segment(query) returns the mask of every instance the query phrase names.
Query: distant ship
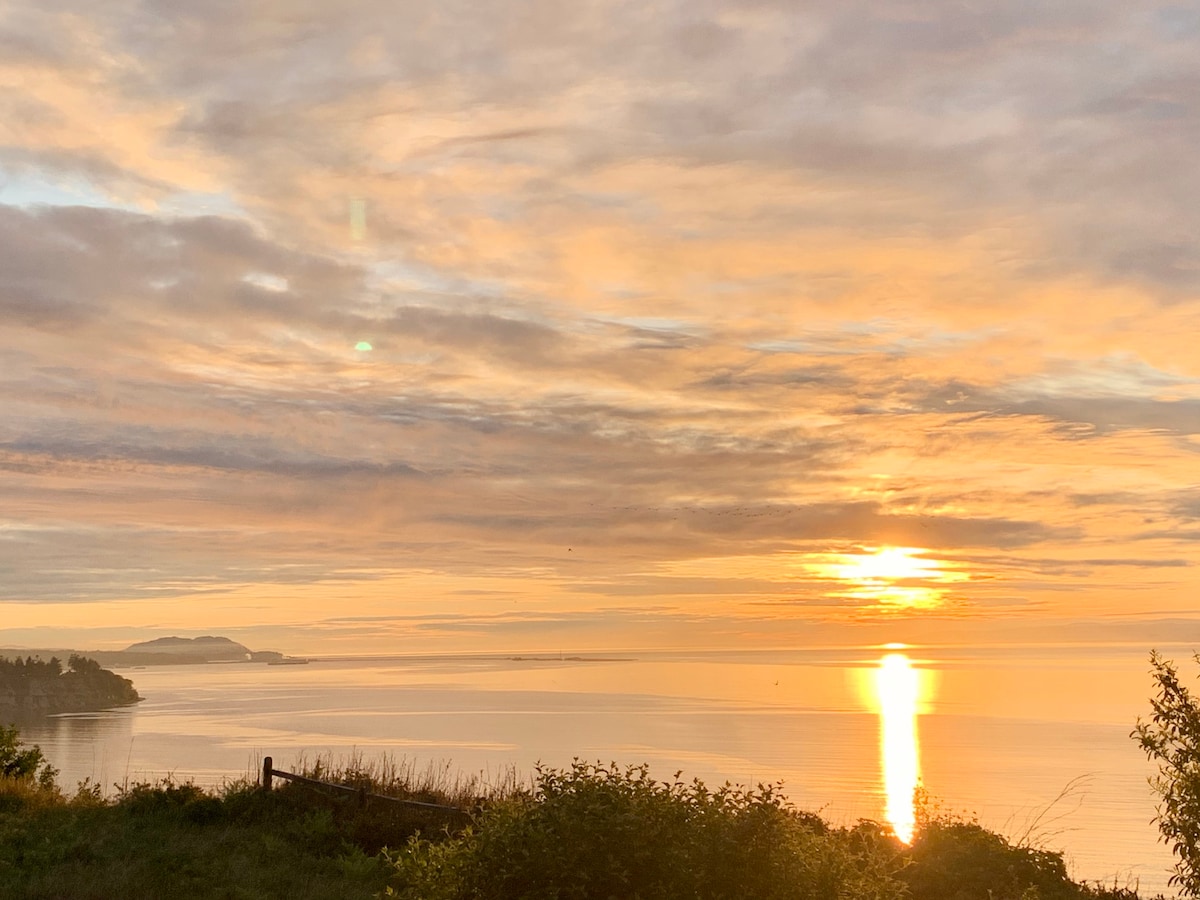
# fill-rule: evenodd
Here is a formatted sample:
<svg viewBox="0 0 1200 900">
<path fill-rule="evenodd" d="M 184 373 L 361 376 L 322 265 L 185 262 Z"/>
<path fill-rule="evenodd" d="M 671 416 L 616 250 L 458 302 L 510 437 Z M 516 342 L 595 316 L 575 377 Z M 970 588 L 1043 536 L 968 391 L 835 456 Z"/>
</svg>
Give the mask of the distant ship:
<svg viewBox="0 0 1200 900">
<path fill-rule="evenodd" d="M 271 666 L 294 665 L 304 665 L 309 664 L 310 660 L 306 658 L 287 657 L 280 659 L 272 659 L 267 661 L 267 665 Z"/>
</svg>

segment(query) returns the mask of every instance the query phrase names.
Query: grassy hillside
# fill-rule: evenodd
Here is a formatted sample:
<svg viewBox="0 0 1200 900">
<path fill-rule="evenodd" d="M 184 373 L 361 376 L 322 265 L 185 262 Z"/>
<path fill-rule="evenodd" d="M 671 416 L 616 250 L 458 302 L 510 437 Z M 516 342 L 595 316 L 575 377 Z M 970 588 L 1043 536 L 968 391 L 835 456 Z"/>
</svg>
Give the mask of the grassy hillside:
<svg viewBox="0 0 1200 900">
<path fill-rule="evenodd" d="M 291 783 L 266 793 L 243 781 L 213 793 L 188 784 L 134 785 L 105 801 L 94 786 L 84 785 L 69 798 L 59 789 L 36 751 L 17 744 L 14 732 L 0 730 L 0 773 L 6 759 L 24 761 L 0 777 L 0 900 L 46 898 L 286 898 L 290 900 L 348 900 L 381 896 L 418 900 L 901 900 L 1134 900 L 1132 890 L 1076 884 L 1067 878 L 1060 854 L 1017 845 L 973 823 L 942 818 L 923 820 L 912 846 L 904 846 L 877 822 L 840 829 L 790 806 L 775 787 L 709 789 L 698 781 L 655 782 L 644 768 L 577 764 L 568 771 L 541 769 L 531 786 L 490 788 L 381 764 L 310 765 L 306 774 L 372 792 L 465 807 L 469 813 L 457 815 L 324 792 Z"/>
</svg>

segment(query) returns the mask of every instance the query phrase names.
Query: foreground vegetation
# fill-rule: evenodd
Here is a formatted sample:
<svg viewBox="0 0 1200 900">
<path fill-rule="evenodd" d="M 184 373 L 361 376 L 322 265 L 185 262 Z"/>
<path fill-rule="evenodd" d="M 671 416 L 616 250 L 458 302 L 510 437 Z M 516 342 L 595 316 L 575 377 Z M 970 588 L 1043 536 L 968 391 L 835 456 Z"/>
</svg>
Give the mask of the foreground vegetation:
<svg viewBox="0 0 1200 900">
<path fill-rule="evenodd" d="M 450 781 L 444 771 L 419 773 L 385 763 L 315 761 L 305 774 L 373 792 L 462 807 L 462 815 L 344 796 L 326 796 L 321 790 L 289 783 L 266 794 L 245 780 L 215 792 L 176 783 L 126 786 L 106 801 L 95 786 L 85 784 L 67 798 L 36 749 L 20 745 L 14 730 L 0 730 L 0 898 L 279 898 L 312 900 L 390 897 L 406 900 L 728 900 L 1024 900 L 1133 900 L 1134 890 L 1072 883 L 1059 853 L 1016 844 L 967 820 L 924 816 L 911 846 L 902 845 L 886 827 L 869 821 L 841 829 L 788 805 L 776 786 L 709 789 L 699 781 L 655 781 L 645 768 L 578 764 L 568 770 L 540 769 L 531 787 Z"/>
<path fill-rule="evenodd" d="M 1176 666 L 1155 652 L 1150 655 L 1151 673 L 1157 690 L 1151 699 L 1152 716 L 1147 720 L 1139 720 L 1132 734 L 1149 759 L 1158 764 L 1158 774 L 1150 783 L 1161 800 L 1155 818 L 1164 841 L 1170 845 L 1176 858 L 1175 874 L 1170 879 L 1171 886 L 1179 889 L 1184 896 L 1200 897 L 1200 703 L 1181 682 Z M 1200 664 L 1200 653 L 1193 657 Z"/>
<path fill-rule="evenodd" d="M 392 872 L 380 852 L 385 846 L 401 846 L 413 833 L 445 831 L 447 815 L 375 802 L 366 805 L 290 784 L 266 794 L 246 779 L 212 791 L 170 781 L 119 787 L 112 798 L 102 798 L 99 786 L 85 783 L 68 797 L 56 784 L 39 751 L 16 743 L 14 731 L 0 728 L 0 773 L 8 760 L 13 775 L 0 776 L 0 898 L 121 900 L 286 898 L 290 900 L 368 900 L 381 894 Z M 378 766 L 373 772 L 350 763 L 333 774 L 319 761 L 307 768 L 311 775 L 395 795 L 458 804 L 479 793 L 469 781 L 460 790 L 438 773 L 417 773 Z"/>
<path fill-rule="evenodd" d="M 413 837 L 401 850 L 385 854 L 396 872 L 385 896 L 414 900 L 601 900 L 612 897 L 663 900 L 851 900 L 1067 900 L 1071 898 L 1136 898 L 1134 890 L 1077 884 L 1068 878 L 1061 854 L 1014 844 L 970 821 L 922 818 L 912 846 L 903 845 L 888 828 L 868 820 L 848 828 L 833 827 L 814 814 L 793 809 L 774 786 L 709 790 L 702 782 L 657 782 L 641 767 L 626 768 L 578 763 L 570 771 L 539 770 L 533 791 L 488 804 L 464 832 L 434 841 Z"/>
</svg>

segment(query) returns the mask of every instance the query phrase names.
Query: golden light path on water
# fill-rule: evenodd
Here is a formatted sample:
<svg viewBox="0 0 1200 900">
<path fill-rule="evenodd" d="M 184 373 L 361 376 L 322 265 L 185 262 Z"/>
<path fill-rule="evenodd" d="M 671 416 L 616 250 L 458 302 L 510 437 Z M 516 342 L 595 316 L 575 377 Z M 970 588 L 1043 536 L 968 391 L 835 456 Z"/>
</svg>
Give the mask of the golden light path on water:
<svg viewBox="0 0 1200 900">
<path fill-rule="evenodd" d="M 884 656 L 873 674 L 876 700 L 881 721 L 881 756 L 885 797 L 885 817 L 901 840 L 908 844 L 912 841 L 915 825 L 914 793 L 921 779 L 917 717 L 923 699 L 921 674 L 904 653 L 892 652 Z"/>
</svg>

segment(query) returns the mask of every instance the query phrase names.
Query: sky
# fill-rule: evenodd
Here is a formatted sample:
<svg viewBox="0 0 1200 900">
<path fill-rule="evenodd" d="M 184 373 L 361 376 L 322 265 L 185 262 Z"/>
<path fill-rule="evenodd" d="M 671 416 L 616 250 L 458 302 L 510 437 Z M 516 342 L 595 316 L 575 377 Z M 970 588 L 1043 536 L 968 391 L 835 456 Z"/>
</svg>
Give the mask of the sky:
<svg viewBox="0 0 1200 900">
<path fill-rule="evenodd" d="M 1062 2 L 524 2 L 265 0 L 222 2 L 19 0 L 0 6 L 0 645 L 110 648 L 165 634 L 223 633 L 254 646 L 316 652 L 785 646 L 873 641 L 1200 639 L 1200 178 L 1200 11 L 1194 3 Z"/>
</svg>

